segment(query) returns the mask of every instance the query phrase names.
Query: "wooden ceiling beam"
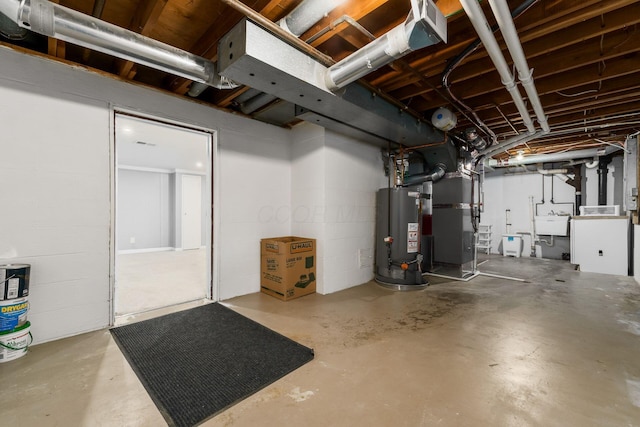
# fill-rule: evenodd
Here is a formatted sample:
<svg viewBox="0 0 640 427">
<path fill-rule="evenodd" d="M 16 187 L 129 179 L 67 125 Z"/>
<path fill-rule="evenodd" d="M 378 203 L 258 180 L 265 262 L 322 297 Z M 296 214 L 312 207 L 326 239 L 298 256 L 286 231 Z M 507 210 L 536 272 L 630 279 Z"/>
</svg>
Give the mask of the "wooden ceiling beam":
<svg viewBox="0 0 640 427">
<path fill-rule="evenodd" d="M 567 65 L 568 69 L 556 68 L 552 61 L 547 61 L 551 64 L 549 69 L 541 69 L 535 65 L 536 70 L 535 83 L 540 96 L 581 86 L 620 77 L 634 73 L 638 70 L 637 64 L 640 57 L 640 45 L 636 46 L 629 44 L 628 49 L 623 45 L 617 48 L 616 56 L 606 55 L 607 59 L 604 68 L 594 54 L 589 54 L 594 58 L 581 67 L 574 67 L 572 63 Z M 511 99 L 501 83 L 498 75 L 487 74 L 484 79 L 475 79 L 460 87 L 453 87 L 457 97 L 464 100 L 466 104 L 473 108 L 483 105 L 510 103 Z M 426 108 L 435 108 L 446 104 L 432 95 L 433 105 Z M 391 93 L 395 98 L 405 100 L 409 99 L 406 94 Z M 416 95 L 414 91 L 408 95 Z"/>
<path fill-rule="evenodd" d="M 559 12 L 543 25 L 535 20 L 535 16 L 531 16 L 529 11 L 516 21 L 521 41 L 528 56 L 531 56 L 530 48 L 525 44 L 550 34 L 553 42 L 546 43 L 547 47 L 559 44 L 565 43 L 557 40 L 557 30 L 566 33 L 569 27 L 582 24 L 586 20 L 591 20 L 590 27 L 598 26 L 602 15 L 627 6 L 632 6 L 627 11 L 605 20 L 605 22 L 612 22 L 611 26 L 625 17 L 630 21 L 637 19 L 637 13 L 638 5 L 629 0 L 583 2 L 581 9 L 575 10 L 568 8 L 572 12 L 568 14 Z M 439 67 L 438 57 L 449 57 L 456 54 L 450 48 L 460 51 L 475 39 L 475 37 L 467 40 L 462 47 L 458 45 L 444 48 L 410 62 L 411 66 L 428 75 L 440 75 L 444 67 Z M 393 75 L 389 74 L 370 83 L 381 86 L 386 92 L 393 92 L 398 84 L 402 85 L 407 83 L 400 74 Z M 486 49 L 481 48 L 466 59 L 465 63 L 479 60 L 487 57 Z M 573 31 L 581 32 L 588 38 L 584 25 Z M 609 25 L 605 25 L 600 31 L 605 31 Z M 494 69 L 492 63 L 488 69 Z M 620 24 L 616 26 L 621 29 Z"/>
<path fill-rule="evenodd" d="M 344 15 L 348 15 L 355 20 L 358 21 L 376 10 L 385 4 L 388 0 L 361 0 L 357 1 L 351 1 L 333 11 L 330 16 L 335 17 Z M 318 47 L 334 36 L 336 32 L 341 32 L 348 28 L 350 24 L 342 23 L 337 26 L 331 31 L 321 36 L 312 43 L 311 46 Z M 327 26 L 327 19 L 324 19 L 313 26 L 299 38 L 305 40 L 317 33 Z"/>
<path fill-rule="evenodd" d="M 627 28 L 640 22 L 640 2 L 636 4 L 614 11 L 609 14 L 590 19 L 570 28 L 563 32 L 563 37 L 559 41 L 557 34 L 552 34 L 541 37 L 523 45 L 524 50 L 530 62 L 534 58 L 552 54 L 564 57 L 567 52 L 571 53 L 577 47 L 581 47 L 590 40 L 594 43 L 600 43 L 599 37 L 603 36 L 607 38 L 616 32 L 622 34 L 619 30 Z M 468 60 L 453 73 L 456 79 L 451 79 L 454 84 L 473 78 L 494 70 L 493 62 L 483 54 L 480 59 L 473 61 Z M 417 82 L 415 78 L 407 78 L 392 85 L 383 85 L 384 90 L 392 92 L 402 87 Z M 432 84 L 439 85 L 442 69 L 428 69 L 427 74 L 435 74 L 439 77 L 432 79 Z M 620 37 L 627 37 L 628 34 Z"/>
<path fill-rule="evenodd" d="M 618 0 L 605 2 L 596 0 L 584 1 L 566 1 L 555 2 L 556 6 L 549 8 L 547 2 L 540 2 L 515 21 L 517 26 L 520 38 L 523 43 L 554 31 L 560 30 L 588 19 L 600 16 L 605 13 L 634 3 L 634 0 Z M 427 53 L 421 51 L 411 56 L 410 63 L 413 67 L 425 73 L 430 74 L 424 68 L 456 55 L 477 38 L 475 32 L 462 32 L 453 30 L 454 38 L 449 40 L 446 47 L 438 46 Z M 401 74 L 389 74 L 370 82 L 375 85 L 392 84 L 393 79 L 402 79 Z M 472 60 L 486 55 L 485 49 L 481 49 L 466 60 Z M 465 34 L 465 39 L 456 38 L 456 34 Z"/>
<path fill-rule="evenodd" d="M 569 116 L 573 117 L 586 114 L 590 111 L 598 111 L 609 110 L 614 107 L 620 107 L 621 111 L 625 109 L 624 105 L 639 99 L 640 99 L 640 90 L 635 90 L 624 94 L 602 99 L 598 99 L 598 102 L 587 102 L 579 104 L 560 110 L 544 110 L 548 115 L 550 125 L 562 122 L 564 118 Z M 496 115 L 491 117 L 482 116 L 484 123 L 488 126 L 496 133 L 502 133 L 507 132 L 511 129 L 501 116 Z M 507 116 L 513 124 L 521 125 L 521 119 L 516 113 Z M 461 121 L 460 125 L 464 126 L 465 122 Z"/>
<path fill-rule="evenodd" d="M 215 21 L 191 47 L 189 51 L 194 54 L 215 61 L 217 60 L 218 40 L 232 29 L 241 18 L 241 14 L 235 10 L 226 6 L 222 13 L 222 17 Z M 185 78 L 172 76 L 167 84 L 168 88 L 173 92 L 183 95 L 187 93 L 192 82 L 191 80 Z M 271 0 L 265 3 L 264 1 L 253 5 L 259 7 L 260 13 L 271 19 L 273 15 L 278 13 L 278 1 Z"/>
</svg>

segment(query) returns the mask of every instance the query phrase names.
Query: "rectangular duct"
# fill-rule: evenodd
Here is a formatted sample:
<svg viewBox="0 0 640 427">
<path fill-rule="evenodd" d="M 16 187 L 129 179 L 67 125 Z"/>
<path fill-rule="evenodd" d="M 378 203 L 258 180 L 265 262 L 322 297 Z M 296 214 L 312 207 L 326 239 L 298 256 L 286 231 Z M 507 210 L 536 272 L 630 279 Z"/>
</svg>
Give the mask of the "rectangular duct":
<svg viewBox="0 0 640 427">
<path fill-rule="evenodd" d="M 333 93 L 328 88 L 324 79 L 326 67 L 304 53 L 252 22 L 245 19 L 221 39 L 219 47 L 219 68 L 220 74 L 232 80 L 273 95 L 330 119 L 386 140 L 412 146 L 443 140 L 444 135 L 429 124 L 407 113 L 358 83 L 353 83 Z"/>
</svg>

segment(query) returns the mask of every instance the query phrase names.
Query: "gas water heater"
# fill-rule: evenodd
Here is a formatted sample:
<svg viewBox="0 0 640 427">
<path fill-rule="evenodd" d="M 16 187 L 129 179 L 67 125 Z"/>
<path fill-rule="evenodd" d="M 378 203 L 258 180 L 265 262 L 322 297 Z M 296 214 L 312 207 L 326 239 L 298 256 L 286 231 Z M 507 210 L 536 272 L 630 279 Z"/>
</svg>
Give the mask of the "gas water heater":
<svg viewBox="0 0 640 427">
<path fill-rule="evenodd" d="M 407 290 L 422 289 L 428 285 L 424 275 L 428 273 L 464 280 L 476 273 L 475 239 L 479 213 L 481 187 L 480 174 L 476 169 L 478 154 L 486 145 L 474 129 L 469 129 L 453 140 L 445 134 L 442 142 L 382 152 L 388 162 L 385 169 L 389 178 L 389 186 L 377 191 L 375 278 L 380 285 L 397 290 Z M 435 111 L 434 126 L 455 126 L 455 116 L 447 118 L 441 111 Z"/>
<path fill-rule="evenodd" d="M 421 217 L 421 207 L 423 195 L 421 186 L 407 187 L 383 188 L 377 191 L 377 234 L 378 238 L 376 254 L 376 280 L 381 284 L 394 288 L 401 289 L 406 286 L 426 286 L 427 282 L 423 278 L 422 263 L 424 258 L 421 243 L 422 230 Z"/>
</svg>

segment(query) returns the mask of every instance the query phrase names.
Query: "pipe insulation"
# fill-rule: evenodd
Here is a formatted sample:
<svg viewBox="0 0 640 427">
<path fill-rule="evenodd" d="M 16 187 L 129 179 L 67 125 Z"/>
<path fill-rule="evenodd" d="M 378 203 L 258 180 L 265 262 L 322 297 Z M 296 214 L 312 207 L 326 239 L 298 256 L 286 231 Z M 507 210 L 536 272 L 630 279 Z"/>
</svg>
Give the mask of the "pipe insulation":
<svg viewBox="0 0 640 427">
<path fill-rule="evenodd" d="M 518 77 L 527 94 L 528 99 L 535 113 L 537 120 L 545 134 L 551 132 L 534 82 L 532 76 L 533 70 L 529 68 L 510 10 L 506 0 L 489 0 L 489 3 L 496 19 L 511 56 L 518 71 Z"/>
<path fill-rule="evenodd" d="M 511 96 L 530 135 L 535 133 L 535 128 L 524 101 L 520 92 L 516 84 L 515 79 L 490 28 L 490 26 L 481 8 L 476 0 L 461 0 L 460 2 L 487 51 L 499 74 L 503 84 Z"/>
<path fill-rule="evenodd" d="M 297 37 L 301 36 L 315 24 L 328 15 L 335 8 L 345 2 L 345 0 L 305 0 L 292 11 L 278 22 L 281 27 Z"/>
<path fill-rule="evenodd" d="M 43 0 L 24 0 L 18 7 L 17 24 L 40 34 L 62 40 L 124 59 L 203 83 L 214 84 L 217 74 L 213 62 L 185 51 L 62 6 Z M 2 3 L 3 7 L 12 2 L 6 0 Z"/>
<path fill-rule="evenodd" d="M 330 67 L 325 75 L 325 83 L 332 92 L 341 88 L 411 52 L 442 41 L 446 42 L 447 37 L 446 26 L 446 20 L 440 11 L 431 0 L 412 0 L 412 10 L 404 23 L 397 26 L 382 36 Z"/>
<path fill-rule="evenodd" d="M 537 171 L 539 174 L 546 175 L 563 175 L 569 173 L 568 169 L 564 168 L 560 169 L 543 169 L 541 165 L 537 167 Z"/>
</svg>

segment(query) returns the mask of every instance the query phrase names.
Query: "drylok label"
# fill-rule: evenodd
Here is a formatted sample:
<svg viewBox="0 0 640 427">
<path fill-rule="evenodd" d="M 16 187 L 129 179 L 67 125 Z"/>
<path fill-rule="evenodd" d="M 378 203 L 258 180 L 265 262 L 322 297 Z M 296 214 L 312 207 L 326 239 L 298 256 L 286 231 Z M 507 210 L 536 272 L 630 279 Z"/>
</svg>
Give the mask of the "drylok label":
<svg viewBox="0 0 640 427">
<path fill-rule="evenodd" d="M 8 331 L 20 326 L 26 322 L 29 305 L 25 298 L 12 303 L 0 306 L 0 331 Z"/>
<path fill-rule="evenodd" d="M 418 236 L 419 232 L 418 223 L 408 223 L 407 234 L 407 253 L 414 253 L 418 252 Z"/>
</svg>

